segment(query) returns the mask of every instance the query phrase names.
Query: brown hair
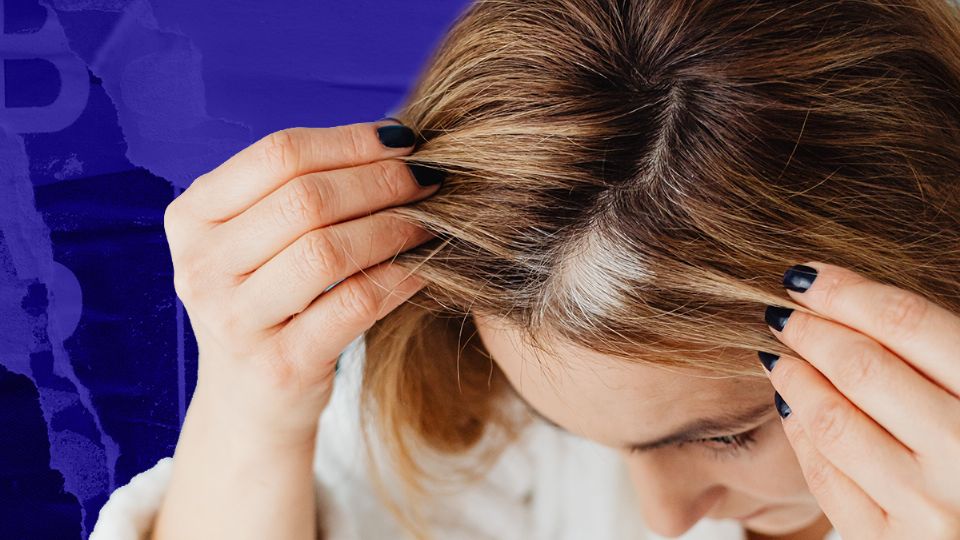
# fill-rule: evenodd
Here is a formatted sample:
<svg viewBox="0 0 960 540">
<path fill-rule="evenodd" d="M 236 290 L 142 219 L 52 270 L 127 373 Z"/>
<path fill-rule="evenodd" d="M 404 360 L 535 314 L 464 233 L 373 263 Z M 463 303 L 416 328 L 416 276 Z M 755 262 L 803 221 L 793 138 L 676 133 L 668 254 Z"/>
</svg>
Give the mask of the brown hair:
<svg viewBox="0 0 960 540">
<path fill-rule="evenodd" d="M 764 377 L 755 351 L 791 352 L 771 335 L 762 317 L 765 303 L 806 310 L 789 299 L 779 280 L 787 266 L 809 260 L 829 262 L 918 293 L 960 312 L 960 21 L 954 5 L 941 0 L 795 2 L 726 0 L 478 0 L 458 17 L 396 117 L 419 133 L 418 147 L 406 160 L 449 171 L 444 187 L 430 198 L 392 211 L 433 231 L 438 237 L 395 258 L 427 280 L 428 286 L 365 333 L 364 419 L 390 447 L 396 469 L 413 492 L 422 492 L 425 471 L 414 457 L 422 449 L 454 455 L 472 448 L 490 431 L 510 435 L 516 431 L 499 404 L 506 389 L 503 377 L 475 337 L 470 313 L 505 316 L 536 341 L 546 334 L 630 361 L 700 369 L 736 376 Z"/>
</svg>

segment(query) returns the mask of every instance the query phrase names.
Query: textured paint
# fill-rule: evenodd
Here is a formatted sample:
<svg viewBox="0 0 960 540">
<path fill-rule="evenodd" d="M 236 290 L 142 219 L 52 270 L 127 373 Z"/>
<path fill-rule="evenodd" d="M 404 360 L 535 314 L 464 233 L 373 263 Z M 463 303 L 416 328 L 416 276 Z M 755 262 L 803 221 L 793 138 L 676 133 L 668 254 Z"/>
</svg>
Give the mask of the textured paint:
<svg viewBox="0 0 960 540">
<path fill-rule="evenodd" d="M 381 1 L 325 2 L 86 0 L 0 0 L 0 99 L 0 434 L 0 530 L 3 538 L 56 539 L 86 538 L 110 492 L 172 452 L 195 383 L 197 352 L 189 321 L 172 288 L 172 267 L 162 225 L 164 207 L 197 177 L 267 133 L 290 126 L 328 126 L 380 118 L 398 104 L 449 24 L 467 4 L 465 0 L 401 3 Z"/>
</svg>

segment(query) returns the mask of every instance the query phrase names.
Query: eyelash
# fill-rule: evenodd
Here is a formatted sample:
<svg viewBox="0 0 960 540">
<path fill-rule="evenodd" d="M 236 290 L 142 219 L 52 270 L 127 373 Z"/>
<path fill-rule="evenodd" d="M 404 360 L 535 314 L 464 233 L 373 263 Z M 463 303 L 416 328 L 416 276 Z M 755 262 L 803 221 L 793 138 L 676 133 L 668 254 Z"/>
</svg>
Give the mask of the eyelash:
<svg viewBox="0 0 960 540">
<path fill-rule="evenodd" d="M 747 431 L 737 434 L 686 441 L 682 441 L 673 445 L 677 448 L 682 448 L 685 444 L 711 442 L 717 442 L 726 445 L 721 448 L 701 445 L 701 447 L 712 451 L 715 458 L 720 459 L 727 457 L 735 457 L 741 451 L 748 451 L 756 441 L 755 435 L 759 428 L 759 426 Z M 732 439 L 731 443 L 724 443 L 717 439 Z M 631 453 L 638 451 L 631 449 Z"/>
<path fill-rule="evenodd" d="M 682 441 L 676 444 L 677 449 L 689 443 L 718 442 L 725 445 L 721 448 L 706 446 L 703 447 L 712 450 L 715 458 L 733 457 L 739 454 L 739 452 L 749 450 L 756 441 L 755 437 L 756 431 L 760 428 L 753 428 L 751 430 L 737 434 L 703 439 L 699 439 L 692 441 Z M 727 444 L 717 439 L 730 439 L 733 441 Z"/>
</svg>

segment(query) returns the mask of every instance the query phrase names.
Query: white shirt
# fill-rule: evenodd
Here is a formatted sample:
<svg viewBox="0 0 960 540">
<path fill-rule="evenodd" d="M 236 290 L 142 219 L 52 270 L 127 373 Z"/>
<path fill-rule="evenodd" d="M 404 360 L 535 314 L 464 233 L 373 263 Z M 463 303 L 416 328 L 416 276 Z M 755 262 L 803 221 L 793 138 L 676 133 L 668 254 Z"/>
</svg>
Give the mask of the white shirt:
<svg viewBox="0 0 960 540">
<path fill-rule="evenodd" d="M 632 539 L 666 540 L 644 528 L 622 459 L 612 450 L 562 432 L 540 421 L 525 428 L 519 440 L 510 445 L 482 479 L 436 498 L 437 503 L 424 511 L 433 538 L 447 540 L 609 540 Z M 318 497 L 317 509 L 329 540 L 386 539 L 406 537 L 391 512 L 383 505 L 369 477 L 357 412 L 363 345 L 359 337 L 344 351 L 331 402 L 321 416 L 313 467 Z M 172 472 L 173 457 L 165 457 L 149 469 L 133 477 L 127 485 L 117 488 L 103 507 L 88 540 L 137 540 L 147 538 Z M 703 519 L 677 539 L 684 540 L 745 540 L 745 532 L 739 521 Z M 842 540 L 833 530 L 823 540 Z M 396 483 L 387 477 L 388 484 L 395 487 Z"/>
</svg>

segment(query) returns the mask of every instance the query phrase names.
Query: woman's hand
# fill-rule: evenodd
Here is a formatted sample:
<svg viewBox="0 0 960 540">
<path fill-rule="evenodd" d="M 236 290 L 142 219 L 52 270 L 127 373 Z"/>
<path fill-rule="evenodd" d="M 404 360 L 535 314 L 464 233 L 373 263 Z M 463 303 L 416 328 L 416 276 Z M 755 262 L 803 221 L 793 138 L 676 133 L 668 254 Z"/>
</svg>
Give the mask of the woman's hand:
<svg viewBox="0 0 960 540">
<path fill-rule="evenodd" d="M 313 441 L 319 416 L 329 399 L 337 357 L 350 342 L 422 287 L 423 282 L 386 260 L 433 237 L 425 229 L 407 224 L 381 210 L 427 197 L 437 191 L 438 184 L 421 187 L 405 162 L 390 158 L 409 153 L 415 141 L 411 130 L 391 120 L 326 128 L 292 128 L 269 134 L 202 176 L 168 206 L 164 221 L 175 271 L 175 289 L 187 309 L 199 346 L 198 392 L 213 392 L 219 408 L 254 433 L 267 434 L 279 441 Z M 378 127 L 387 126 L 378 136 Z"/>
<path fill-rule="evenodd" d="M 774 355 L 759 353 L 777 391 L 775 398 L 785 431 L 798 457 L 805 479 L 825 514 L 844 540 L 921 538 L 925 540 L 957 540 L 960 533 L 960 317 L 911 292 L 870 280 L 850 270 L 818 262 L 810 262 L 790 268 L 783 277 L 791 297 L 817 315 L 776 307 L 768 307 L 765 318 L 777 337 L 799 356 L 776 359 Z"/>
</svg>

